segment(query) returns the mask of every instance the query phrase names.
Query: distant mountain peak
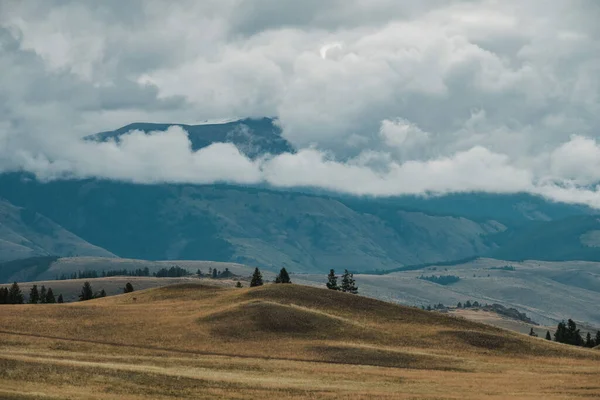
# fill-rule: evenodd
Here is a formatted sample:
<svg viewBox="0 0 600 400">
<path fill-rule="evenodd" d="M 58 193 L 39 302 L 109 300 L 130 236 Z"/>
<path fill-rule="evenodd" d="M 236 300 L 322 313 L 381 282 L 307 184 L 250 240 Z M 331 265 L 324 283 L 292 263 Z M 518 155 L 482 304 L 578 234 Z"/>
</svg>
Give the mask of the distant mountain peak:
<svg viewBox="0 0 600 400">
<path fill-rule="evenodd" d="M 192 149 L 196 151 L 217 142 L 225 142 L 234 144 L 243 153 L 252 159 L 264 154 L 279 154 L 287 152 L 294 152 L 293 146 L 284 138 L 276 119 L 268 117 L 250 118 L 211 121 L 206 121 L 193 125 L 173 123 L 156 123 L 138 122 L 132 123 L 112 131 L 107 131 L 88 136 L 85 140 L 105 141 L 112 139 L 118 140 L 123 135 L 134 130 L 141 131 L 147 133 L 155 131 L 164 131 L 173 126 L 180 126 L 187 132 L 192 145 Z"/>
</svg>

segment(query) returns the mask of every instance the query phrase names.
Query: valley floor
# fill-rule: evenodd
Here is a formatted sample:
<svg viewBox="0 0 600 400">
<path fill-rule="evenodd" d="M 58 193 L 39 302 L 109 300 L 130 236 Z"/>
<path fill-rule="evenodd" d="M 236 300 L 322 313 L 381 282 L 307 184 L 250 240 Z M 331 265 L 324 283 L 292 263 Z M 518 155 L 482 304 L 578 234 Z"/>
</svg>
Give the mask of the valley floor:
<svg viewBox="0 0 600 400">
<path fill-rule="evenodd" d="M 600 355 L 597 351 L 570 347 L 459 319 L 346 294 L 295 285 L 271 285 L 250 289 L 231 289 L 185 284 L 73 304 L 4 306 L 0 310 L 0 399 L 171 399 L 175 398 L 290 399 L 322 398 L 459 399 L 541 399 L 599 398 Z"/>
</svg>

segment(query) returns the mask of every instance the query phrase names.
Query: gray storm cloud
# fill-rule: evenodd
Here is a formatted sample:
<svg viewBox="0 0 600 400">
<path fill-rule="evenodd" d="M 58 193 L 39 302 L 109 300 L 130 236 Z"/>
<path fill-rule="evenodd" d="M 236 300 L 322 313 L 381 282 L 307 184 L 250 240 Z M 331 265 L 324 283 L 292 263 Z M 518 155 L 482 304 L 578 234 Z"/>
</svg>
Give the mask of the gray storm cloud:
<svg viewBox="0 0 600 400">
<path fill-rule="evenodd" d="M 142 183 L 163 182 L 269 184 L 280 187 L 318 187 L 346 193 L 380 196 L 471 191 L 535 193 L 557 201 L 578 202 L 600 207 L 600 147 L 597 142 L 600 129 L 600 5 L 593 1 L 452 1 L 412 2 L 347 0 L 294 3 L 277 1 L 133 1 L 127 2 L 7 1 L 0 5 L 0 171 L 28 170 L 42 179 L 101 177 Z M 250 161 L 231 144 L 218 143 L 194 153 L 184 131 L 177 127 L 147 135 L 132 131 L 119 142 L 96 143 L 79 140 L 85 135 L 115 128 L 136 121 L 185 123 L 236 116 L 258 117 L 276 114 L 285 136 L 299 151 Z"/>
</svg>

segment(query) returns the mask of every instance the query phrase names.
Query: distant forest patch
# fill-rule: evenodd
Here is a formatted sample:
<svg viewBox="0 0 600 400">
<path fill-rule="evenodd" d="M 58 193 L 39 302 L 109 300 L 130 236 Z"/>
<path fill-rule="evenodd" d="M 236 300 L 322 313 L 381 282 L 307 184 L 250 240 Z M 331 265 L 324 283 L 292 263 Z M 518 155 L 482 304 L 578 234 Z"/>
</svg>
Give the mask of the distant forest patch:
<svg viewBox="0 0 600 400">
<path fill-rule="evenodd" d="M 459 281 L 460 277 L 452 275 L 442 276 L 434 276 L 436 275 L 426 276 L 422 275 L 417 278 L 423 280 L 425 280 L 441 285 L 448 285 L 453 284 Z"/>
<path fill-rule="evenodd" d="M 491 270 L 497 270 L 510 271 L 514 271 L 517 269 L 513 266 L 511 266 L 505 265 L 507 266 L 495 267 L 488 268 Z"/>
</svg>

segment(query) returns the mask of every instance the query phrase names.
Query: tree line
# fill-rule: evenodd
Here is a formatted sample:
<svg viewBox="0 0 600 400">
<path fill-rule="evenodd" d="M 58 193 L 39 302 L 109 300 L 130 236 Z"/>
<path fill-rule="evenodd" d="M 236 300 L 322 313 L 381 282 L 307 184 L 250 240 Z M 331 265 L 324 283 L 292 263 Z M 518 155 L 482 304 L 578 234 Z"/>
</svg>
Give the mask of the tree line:
<svg viewBox="0 0 600 400">
<path fill-rule="evenodd" d="M 62 303 L 64 302 L 62 294 L 56 297 L 52 288 L 46 288 L 43 284 L 39 290 L 37 285 L 33 285 L 30 291 L 28 301 L 29 304 L 45 304 Z M 25 297 L 17 282 L 14 282 L 10 288 L 0 288 L 0 304 L 25 304 Z"/>
<path fill-rule="evenodd" d="M 552 336 L 548 330 L 545 337 L 548 340 L 553 340 L 560 343 L 591 348 L 600 345 L 600 331 L 597 331 L 594 339 L 589 331 L 587 334 L 585 340 L 582 336 L 580 330 L 572 319 L 568 319 L 566 324 L 564 320 L 558 323 L 557 328 L 552 338 Z M 530 332 L 530 336 L 537 336 L 532 328 Z"/>
<path fill-rule="evenodd" d="M 27 304 L 45 304 L 64 303 L 64 299 L 62 293 L 56 297 L 52 288 L 46 288 L 43 284 L 38 290 L 38 285 L 34 284 L 31 288 L 27 300 Z M 4 287 L 0 288 L 0 304 L 25 304 L 26 297 L 16 281 L 8 288 Z M 79 295 L 79 301 L 84 301 L 99 298 L 106 297 L 106 293 L 103 288 L 98 292 L 94 292 L 90 283 L 86 281 L 83 286 Z M 123 290 L 124 293 L 129 293 L 134 291 L 133 285 L 128 281 Z"/>
</svg>

